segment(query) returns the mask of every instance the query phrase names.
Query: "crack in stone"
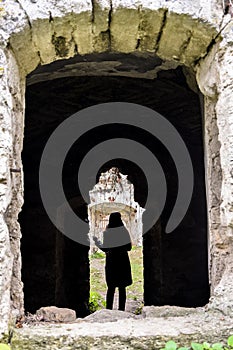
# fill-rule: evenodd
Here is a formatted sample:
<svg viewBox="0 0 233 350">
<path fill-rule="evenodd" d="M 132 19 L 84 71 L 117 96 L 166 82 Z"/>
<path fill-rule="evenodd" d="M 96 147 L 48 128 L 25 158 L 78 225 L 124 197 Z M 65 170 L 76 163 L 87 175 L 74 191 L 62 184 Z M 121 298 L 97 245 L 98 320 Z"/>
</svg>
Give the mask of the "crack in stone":
<svg viewBox="0 0 233 350">
<path fill-rule="evenodd" d="M 91 0 L 92 8 L 91 23 L 91 27 L 92 39 L 91 44 L 93 52 L 95 51 L 94 37 L 95 33 L 94 27 L 95 25 L 95 0 Z M 78 54 L 78 47 L 77 43 L 75 49 L 77 52 Z"/>
<path fill-rule="evenodd" d="M 16 0 L 16 1 L 20 6 L 24 13 L 27 19 L 28 24 L 30 29 L 30 37 L 32 44 L 33 46 L 34 44 L 35 50 L 39 58 L 39 63 L 42 64 L 42 61 L 39 49 L 38 48 L 36 43 L 33 38 L 32 25 L 32 24 L 30 20 L 30 18 L 26 10 L 23 6 L 20 0 Z"/>
<path fill-rule="evenodd" d="M 211 51 L 215 44 L 217 44 L 219 37 L 220 39 L 221 34 L 223 31 L 227 26 L 229 24 L 233 21 L 231 20 L 227 22 L 220 30 L 213 39 L 212 39 L 207 48 L 206 51 L 205 55 L 199 58 L 195 61 L 194 62 L 194 66 L 197 66 L 201 60 L 204 60 L 208 55 Z"/>
<path fill-rule="evenodd" d="M 104 35 L 104 34 L 107 35 L 108 46 L 108 50 L 110 53 L 112 46 L 112 42 L 111 29 L 112 15 L 113 9 L 112 0 L 110 0 L 110 6 L 108 14 L 108 29 L 106 31 L 102 31 L 101 34 Z"/>
<path fill-rule="evenodd" d="M 38 49 L 37 54 L 39 58 L 40 64 L 41 66 L 43 63 L 40 52 Z"/>
<path fill-rule="evenodd" d="M 74 54 L 77 55 L 78 53 L 78 46 L 73 37 L 72 37 L 74 44 Z"/>
<path fill-rule="evenodd" d="M 70 24 L 72 28 L 71 35 L 71 39 L 70 44 L 72 44 L 73 42 L 74 46 L 74 55 L 77 55 L 78 53 L 78 45 L 75 40 L 74 35 L 75 28 L 74 27 L 71 22 Z"/>
<path fill-rule="evenodd" d="M 111 50 L 112 45 L 111 32 L 111 25 L 112 17 L 113 7 L 112 0 L 110 0 L 110 7 L 108 15 L 108 31 L 107 29 L 108 36 L 109 48 L 108 48 L 110 52 Z"/>
<path fill-rule="evenodd" d="M 54 21 L 51 11 L 49 11 L 49 23 L 53 22 Z"/>
<path fill-rule="evenodd" d="M 139 39 L 141 38 L 137 39 L 137 43 L 135 49 L 138 50 L 140 46 L 141 39 Z"/>
<path fill-rule="evenodd" d="M 165 9 L 163 16 L 163 18 L 159 33 L 158 34 L 155 45 L 155 54 L 158 51 L 159 47 L 160 40 L 165 26 L 167 21 L 167 17 L 168 9 Z"/>
<path fill-rule="evenodd" d="M 185 54 L 185 50 L 186 52 L 187 48 L 189 45 L 193 35 L 193 32 L 192 31 L 188 31 L 189 35 L 186 41 L 182 44 L 180 49 L 181 53 L 180 54 L 180 58 L 182 58 Z"/>
<path fill-rule="evenodd" d="M 51 38 L 51 42 L 54 47 L 54 48 L 56 54 L 56 49 L 54 43 L 53 44 L 53 39 L 56 35 L 55 29 L 54 26 L 54 20 L 52 16 L 52 14 L 49 10 L 49 23 L 51 23 L 51 34 L 52 32 Z"/>
<path fill-rule="evenodd" d="M 95 20 L 95 1 L 93 0 L 91 0 L 92 8 L 92 15 L 91 19 L 92 25 L 94 24 Z M 92 34 L 93 32 L 93 27 L 92 29 Z"/>
<path fill-rule="evenodd" d="M 20 1 L 21 0 L 16 0 L 16 1 L 19 5 L 23 11 L 26 16 L 28 23 L 28 24 L 30 28 L 31 30 L 32 28 L 32 24 L 30 20 L 30 18 L 27 12 Z"/>
<path fill-rule="evenodd" d="M 220 22 L 220 27 L 221 29 L 225 16 L 225 14 L 223 12 L 222 18 Z"/>
<path fill-rule="evenodd" d="M 212 39 L 206 50 L 206 52 L 204 56 L 200 57 L 195 61 L 194 62 L 194 66 L 197 66 L 201 60 L 204 60 L 208 55 L 212 49 L 215 44 L 217 43 L 216 40 L 218 36 L 218 35 Z"/>
<path fill-rule="evenodd" d="M 225 1 L 227 0 L 222 0 L 223 12 L 222 18 L 220 22 L 219 28 L 223 27 L 222 26 L 224 21 L 225 16 L 229 13 L 231 15 L 232 18 L 232 14 L 231 10 L 230 12 L 227 11 L 230 10 L 232 7 L 231 1 L 230 3 L 229 0 Z M 228 10 L 226 9 L 225 4 L 227 1 L 229 6 L 230 4 L 230 8 L 228 8 Z M 226 25 L 230 22 L 232 21 L 230 20 Z M 223 30 L 221 28 L 220 32 Z"/>
<path fill-rule="evenodd" d="M 98 33 L 98 23 L 97 26 L 97 33 L 96 30 L 96 16 L 96 11 L 99 11 L 100 6 L 96 0 L 91 0 L 92 7 L 91 24 L 91 30 L 93 38 L 92 43 L 92 48 L 94 53 L 95 49 L 95 42 L 97 38 L 95 36 L 100 34 L 101 37 L 102 35 L 102 40 L 106 41 L 107 43 L 107 47 L 108 47 L 107 51 L 111 51 L 111 31 L 112 11 L 112 2 L 113 1 L 109 0 L 109 6 L 107 22 L 107 29 L 105 30 L 103 30 Z"/>
<path fill-rule="evenodd" d="M 141 40 L 141 38 L 142 40 L 141 35 L 143 31 L 142 24 L 142 17 L 140 16 L 142 7 L 142 6 L 141 4 L 138 8 L 139 18 L 139 22 L 137 31 L 138 35 L 137 43 L 135 49 L 136 50 L 138 50 L 140 46 Z"/>
</svg>

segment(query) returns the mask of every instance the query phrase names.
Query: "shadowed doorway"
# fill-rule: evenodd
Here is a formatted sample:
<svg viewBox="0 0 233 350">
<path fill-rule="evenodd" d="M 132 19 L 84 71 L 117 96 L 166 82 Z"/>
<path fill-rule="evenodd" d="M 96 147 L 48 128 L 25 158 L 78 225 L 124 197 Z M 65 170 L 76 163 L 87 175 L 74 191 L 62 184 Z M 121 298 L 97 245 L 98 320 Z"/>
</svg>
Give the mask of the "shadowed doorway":
<svg viewBox="0 0 233 350">
<path fill-rule="evenodd" d="M 177 69 L 159 72 L 157 79 L 146 79 L 119 77 L 70 77 L 37 82 L 27 87 L 26 102 L 25 136 L 23 154 L 25 189 L 25 202 L 19 219 L 22 230 L 22 279 L 24 283 L 25 303 L 26 311 L 34 312 L 41 306 L 54 305 L 70 307 L 76 310 L 78 315 L 82 316 L 88 313 L 89 287 L 89 269 L 88 248 L 75 243 L 64 236 L 58 243 L 58 232 L 50 221 L 43 207 L 39 193 L 38 174 L 40 160 L 43 149 L 50 135 L 61 122 L 79 110 L 99 103 L 119 101 L 141 104 L 157 111 L 169 120 L 181 135 L 190 153 L 194 170 L 194 190 L 191 203 L 184 219 L 172 234 L 164 234 L 165 227 L 175 202 L 178 189 L 178 181 L 175 165 L 165 147 L 151 135 L 142 129 L 117 123 L 92 129 L 75 143 L 67 156 L 63 170 L 63 183 L 66 196 L 75 211 L 83 220 L 87 220 L 87 205 L 81 196 L 77 183 L 77 176 L 80 162 L 88 151 L 98 143 L 114 137 L 130 138 L 139 142 L 152 151 L 162 166 L 166 177 L 168 192 L 165 208 L 158 222 L 143 238 L 144 280 L 144 305 L 175 305 L 193 307 L 203 305 L 208 302 L 209 294 L 208 271 L 207 226 L 204 163 L 200 95 L 189 88 L 181 67 Z M 143 207 L 147 191 L 146 177 L 130 161 L 118 160 L 112 164 L 103 164 L 105 169 L 112 165 L 119 167 L 123 173 L 132 175 L 135 188 L 135 198 Z M 63 292 L 59 294 L 57 285 L 63 285 Z"/>
</svg>

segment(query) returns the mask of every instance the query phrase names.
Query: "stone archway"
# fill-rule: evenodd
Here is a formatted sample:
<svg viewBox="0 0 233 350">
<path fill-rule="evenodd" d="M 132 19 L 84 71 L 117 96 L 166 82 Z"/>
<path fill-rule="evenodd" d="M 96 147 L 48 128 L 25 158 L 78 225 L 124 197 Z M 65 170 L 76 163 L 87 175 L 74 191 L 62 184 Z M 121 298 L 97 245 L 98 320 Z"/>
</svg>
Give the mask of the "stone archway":
<svg viewBox="0 0 233 350">
<path fill-rule="evenodd" d="M 144 0 L 137 6 L 127 1 L 122 8 L 118 1 L 107 2 L 91 2 L 55 4 L 53 1 L 29 4 L 25 1 L 4 4 L 6 14 L 4 30 L 1 34 L 1 90 L 2 123 L 1 174 L 1 241 L 4 247 L 1 253 L 1 268 L 3 272 L 0 282 L 1 293 L 0 310 L 2 315 L 1 330 L 6 330 L 11 311 L 23 312 L 23 294 L 21 278 L 20 231 L 17 218 L 23 202 L 23 173 L 21 161 L 21 154 L 23 137 L 24 111 L 25 77 L 40 64 L 46 64 L 78 54 L 98 53 L 111 51 L 124 53 L 135 52 L 154 52 L 163 60 L 162 69 L 167 69 L 166 62 L 172 65 L 183 64 L 195 71 L 199 87 L 205 96 L 204 105 L 205 147 L 208 206 L 210 259 L 210 276 L 213 300 L 212 305 L 219 307 L 222 295 L 221 286 L 225 288 L 224 293 L 230 298 L 231 293 L 230 284 L 232 273 L 230 242 L 232 238 L 232 199 L 230 194 L 232 190 L 231 176 L 232 136 L 230 111 L 232 107 L 229 97 L 232 89 L 230 74 L 226 69 L 227 65 L 232 63 L 232 54 L 230 24 L 227 25 L 228 16 L 222 23 L 222 10 L 217 2 L 215 10 L 210 2 L 203 1 L 190 3 L 185 2 L 161 4 L 160 0 L 152 4 Z M 225 34 L 224 40 L 220 43 L 220 29 Z M 188 69 L 187 78 L 191 85 L 193 80 Z M 152 76 L 156 76 L 156 69 L 151 69 Z M 229 299 L 228 305 L 232 305 L 233 300 Z"/>
<path fill-rule="evenodd" d="M 94 246 L 94 242 L 92 236 L 95 236 L 103 242 L 103 233 L 107 226 L 110 214 L 114 212 L 120 212 L 123 222 L 130 234 L 132 244 L 138 246 L 142 246 L 143 227 L 142 216 L 145 209 L 141 207 L 134 199 L 134 186 L 127 178 L 126 174 L 121 174 L 118 168 L 113 167 L 106 172 L 100 174 L 99 181 L 89 192 L 90 198 L 90 203 L 88 206 L 88 213 L 90 230 L 89 234 L 91 245 Z"/>
</svg>

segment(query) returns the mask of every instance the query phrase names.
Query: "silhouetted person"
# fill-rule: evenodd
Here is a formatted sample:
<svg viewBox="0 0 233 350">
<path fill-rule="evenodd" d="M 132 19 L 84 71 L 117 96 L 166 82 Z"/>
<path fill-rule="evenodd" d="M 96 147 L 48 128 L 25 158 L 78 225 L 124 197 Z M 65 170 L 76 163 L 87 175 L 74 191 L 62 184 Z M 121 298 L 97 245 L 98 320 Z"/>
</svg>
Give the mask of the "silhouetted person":
<svg viewBox="0 0 233 350">
<path fill-rule="evenodd" d="M 97 246 L 106 253 L 106 259 L 105 272 L 106 282 L 108 287 L 106 297 L 106 309 L 113 309 L 114 294 L 117 286 L 119 290 L 119 305 L 118 309 L 123 311 L 125 310 L 126 296 L 126 286 L 132 285 L 132 281 L 131 268 L 128 253 L 132 248 L 130 236 L 121 219 L 121 214 L 118 212 L 111 214 L 109 218 L 109 223 L 106 230 L 103 234 L 103 243 L 102 245 L 95 236 L 94 239 Z"/>
</svg>

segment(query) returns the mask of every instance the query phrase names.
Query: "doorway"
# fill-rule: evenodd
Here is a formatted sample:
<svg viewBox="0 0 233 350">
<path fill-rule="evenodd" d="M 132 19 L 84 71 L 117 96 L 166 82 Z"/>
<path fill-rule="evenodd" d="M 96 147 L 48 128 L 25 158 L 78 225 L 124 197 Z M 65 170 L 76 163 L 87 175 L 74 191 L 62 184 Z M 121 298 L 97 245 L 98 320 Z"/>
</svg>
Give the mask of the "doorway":
<svg viewBox="0 0 233 350">
<path fill-rule="evenodd" d="M 194 187 L 193 196 L 186 216 L 173 233 L 165 234 L 165 226 L 175 202 L 178 186 L 178 180 L 174 163 L 165 147 L 151 135 L 142 129 L 117 123 L 96 128 L 83 135 L 72 147 L 66 159 L 63 170 L 63 184 L 65 193 L 74 210 L 85 221 L 87 217 L 87 206 L 80 194 L 76 178 L 80 162 L 87 152 L 99 142 L 115 137 L 131 138 L 141 143 L 153 152 L 162 166 L 166 177 L 168 192 L 165 208 L 158 222 L 143 237 L 144 291 L 144 305 L 175 305 L 193 307 L 205 305 L 209 298 L 207 231 L 207 216 L 205 186 L 201 107 L 199 94 L 189 89 L 181 66 L 175 69 L 159 72 L 156 79 L 149 79 L 122 77 L 70 77 L 38 82 L 27 87 L 26 96 L 26 113 L 24 147 L 22 156 L 23 160 L 25 181 L 25 202 L 19 219 L 22 231 L 22 279 L 24 283 L 25 305 L 26 311 L 35 312 L 40 306 L 53 305 L 70 307 L 76 310 L 80 317 L 88 313 L 88 306 L 90 283 L 90 272 L 87 246 L 83 247 L 64 237 L 58 238 L 59 234 L 49 219 L 43 207 L 40 196 L 38 176 L 40 160 L 43 149 L 50 135 L 61 122 L 77 111 L 99 103 L 119 101 L 141 104 L 157 111 L 169 120 L 181 135 L 189 151 L 192 160 L 194 172 Z M 120 159 L 112 164 L 104 164 L 102 169 L 117 165 L 122 171 L 132 177 L 135 188 L 135 199 L 143 206 L 147 193 L 147 186 L 145 177 L 134 164 Z M 63 285 L 63 293 L 57 293 L 57 285 Z"/>
</svg>

